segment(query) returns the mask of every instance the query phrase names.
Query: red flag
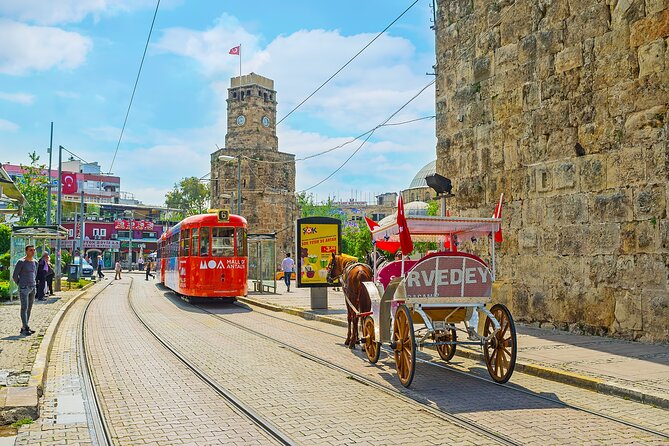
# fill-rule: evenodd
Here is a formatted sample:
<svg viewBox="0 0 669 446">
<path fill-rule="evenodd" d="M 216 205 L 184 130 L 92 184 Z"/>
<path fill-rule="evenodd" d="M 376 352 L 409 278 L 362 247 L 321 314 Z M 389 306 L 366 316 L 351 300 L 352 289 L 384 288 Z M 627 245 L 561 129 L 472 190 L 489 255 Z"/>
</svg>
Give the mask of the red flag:
<svg viewBox="0 0 669 446">
<path fill-rule="evenodd" d="M 504 194 L 502 193 L 500 197 L 499 201 L 496 206 L 494 213 L 492 217 L 501 219 L 502 215 L 502 210 L 503 200 Z M 494 233 L 494 241 L 500 243 L 503 241 L 501 225 L 501 222 L 500 225 L 500 229 Z"/>
<path fill-rule="evenodd" d="M 74 194 L 78 192 L 78 187 L 75 173 L 63 173 L 61 178 L 62 186 L 62 194 Z"/>
<path fill-rule="evenodd" d="M 376 222 L 365 216 L 366 217 L 364 217 L 370 231 L 371 232 L 375 229 L 379 227 L 380 225 Z"/>
<path fill-rule="evenodd" d="M 229 50 L 229 54 L 232 55 L 240 55 L 240 53 L 241 45 L 234 47 Z"/>
<path fill-rule="evenodd" d="M 397 222 L 401 249 L 403 255 L 409 255 L 413 249 L 413 245 L 410 233 L 407 225 L 402 197 L 400 192 L 398 202 Z"/>
</svg>

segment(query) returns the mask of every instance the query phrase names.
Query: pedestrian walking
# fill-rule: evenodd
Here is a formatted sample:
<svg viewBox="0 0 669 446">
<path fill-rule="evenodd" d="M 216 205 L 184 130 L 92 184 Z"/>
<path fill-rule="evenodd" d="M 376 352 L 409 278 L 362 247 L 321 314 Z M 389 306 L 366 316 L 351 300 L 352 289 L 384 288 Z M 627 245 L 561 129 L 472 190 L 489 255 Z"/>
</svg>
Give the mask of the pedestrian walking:
<svg viewBox="0 0 669 446">
<path fill-rule="evenodd" d="M 103 261 L 101 260 L 98 261 L 97 270 L 98 278 L 101 279 L 105 278 L 105 276 L 102 271 L 102 265 Z"/>
<path fill-rule="evenodd" d="M 141 272 L 143 270 L 144 266 L 144 259 L 141 255 L 138 259 L 137 264 L 138 262 L 138 268 Z"/>
<path fill-rule="evenodd" d="M 290 257 L 291 255 L 290 253 L 286 253 L 286 257 L 282 261 L 281 267 L 284 273 L 284 281 L 287 287 L 287 292 L 290 292 L 290 285 L 291 275 L 293 271 L 294 267 L 294 260 Z"/>
<path fill-rule="evenodd" d="M 14 282 L 18 285 L 19 291 L 21 310 L 20 309 L 22 324 L 20 334 L 26 336 L 34 333 L 29 326 L 29 320 L 32 307 L 36 293 L 36 279 L 38 266 L 38 262 L 34 259 L 35 251 L 35 246 L 29 244 L 25 249 L 25 256 L 18 260 L 14 268 L 13 277 Z"/>
<path fill-rule="evenodd" d="M 149 281 L 149 276 L 153 278 L 155 278 L 155 274 L 151 274 L 152 266 L 152 262 L 150 261 L 146 263 L 145 267 L 146 275 L 145 280 Z"/>
<path fill-rule="evenodd" d="M 115 280 L 117 280 L 121 279 L 121 265 L 120 261 L 116 261 L 115 266 Z"/>
<path fill-rule="evenodd" d="M 44 252 L 41 257 L 38 263 L 38 268 L 36 274 L 36 295 L 35 299 L 39 301 L 46 301 L 45 295 L 47 272 L 48 274 L 48 259 L 49 255 L 48 252 Z"/>
<path fill-rule="evenodd" d="M 48 257 L 47 260 L 48 269 L 46 277 L 47 288 L 49 296 L 53 296 L 54 292 L 53 291 L 53 279 L 55 276 L 55 272 L 53 266 L 50 261 L 50 257 Z"/>
</svg>

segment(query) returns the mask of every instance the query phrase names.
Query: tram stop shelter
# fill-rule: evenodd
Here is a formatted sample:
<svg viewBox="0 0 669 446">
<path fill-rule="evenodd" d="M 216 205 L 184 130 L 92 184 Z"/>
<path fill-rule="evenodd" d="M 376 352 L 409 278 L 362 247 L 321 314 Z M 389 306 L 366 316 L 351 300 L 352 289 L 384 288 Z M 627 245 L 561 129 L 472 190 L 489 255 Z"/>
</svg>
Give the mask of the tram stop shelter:
<svg viewBox="0 0 669 446">
<path fill-rule="evenodd" d="M 248 255 L 248 279 L 253 285 L 253 291 L 263 293 L 276 293 L 276 233 L 269 234 L 249 234 L 247 239 L 249 252 Z"/>
<path fill-rule="evenodd" d="M 36 254 L 37 261 L 41 255 L 40 248 L 48 243 L 49 249 L 51 244 L 50 240 L 65 239 L 68 237 L 67 229 L 61 226 L 55 225 L 43 226 L 12 226 L 10 246 L 10 279 L 12 275 L 14 267 L 17 261 L 25 255 L 25 247 L 28 245 L 35 245 L 38 250 Z M 16 285 L 13 280 L 10 280 L 10 289 L 9 287 L 10 301 L 16 295 L 18 290 Z"/>
</svg>

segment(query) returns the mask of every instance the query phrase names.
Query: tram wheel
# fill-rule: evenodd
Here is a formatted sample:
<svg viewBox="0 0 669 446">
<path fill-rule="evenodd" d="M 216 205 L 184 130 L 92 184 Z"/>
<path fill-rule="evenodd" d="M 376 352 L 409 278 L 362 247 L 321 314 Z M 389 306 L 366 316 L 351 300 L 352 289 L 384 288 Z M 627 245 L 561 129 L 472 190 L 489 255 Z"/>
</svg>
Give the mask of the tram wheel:
<svg viewBox="0 0 669 446">
<path fill-rule="evenodd" d="M 372 316 L 366 316 L 362 322 L 362 333 L 365 340 L 363 347 L 367 355 L 369 362 L 373 364 L 377 363 L 380 355 L 381 348 L 381 344 L 375 340 L 374 320 Z"/>
<path fill-rule="evenodd" d="M 416 355 L 416 345 L 412 320 L 410 312 L 407 306 L 402 303 L 397 309 L 393 326 L 393 335 L 392 339 L 394 347 L 394 357 L 399 380 L 404 387 L 409 387 L 413 379 L 415 371 Z"/>
<path fill-rule="evenodd" d="M 449 344 L 447 345 L 437 345 L 436 348 L 442 360 L 447 361 L 451 360 L 455 354 L 456 350 L 456 344 Z M 457 341 L 457 335 L 455 329 L 449 329 L 433 338 L 438 342 L 446 342 Z"/>
<path fill-rule="evenodd" d="M 490 375 L 495 382 L 500 383 L 506 383 L 510 378 L 514 370 L 517 352 L 516 331 L 512 317 L 507 307 L 501 304 L 496 304 L 489 310 L 500 324 L 500 329 L 495 336 L 491 337 L 483 348 L 486 365 Z M 490 336 L 494 330 L 494 326 L 491 319 L 487 316 L 483 333 L 485 337 Z"/>
</svg>

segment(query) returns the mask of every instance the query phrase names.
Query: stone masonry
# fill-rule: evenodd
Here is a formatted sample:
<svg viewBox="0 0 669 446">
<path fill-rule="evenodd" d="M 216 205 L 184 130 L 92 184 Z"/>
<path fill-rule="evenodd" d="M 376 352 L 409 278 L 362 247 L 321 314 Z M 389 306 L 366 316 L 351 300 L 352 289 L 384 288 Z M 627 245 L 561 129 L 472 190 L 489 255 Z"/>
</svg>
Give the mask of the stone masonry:
<svg viewBox="0 0 669 446">
<path fill-rule="evenodd" d="M 668 124 L 669 120 L 669 0 L 438 0 L 436 26 L 437 76 L 437 171 L 453 180 L 455 197 L 448 204 L 464 215 L 490 216 L 501 192 L 505 193 L 504 240 L 500 247 L 496 300 L 507 304 L 517 320 L 566 329 L 651 341 L 669 341 L 669 222 L 667 215 L 669 168 Z"/>
<path fill-rule="evenodd" d="M 227 101 L 228 105 L 227 129 L 225 147 L 211 154 L 211 169 L 212 175 L 211 188 L 212 206 L 219 208 L 229 208 L 232 213 L 237 213 L 238 162 L 241 156 L 241 215 L 247 219 L 250 233 L 277 233 L 276 242 L 277 258 L 282 258 L 284 252 L 293 252 L 293 223 L 297 216 L 297 205 L 295 197 L 295 155 L 278 151 L 278 139 L 276 135 L 276 94 L 273 81 L 257 74 L 252 74 L 232 78 Z M 238 159 L 232 161 L 220 160 L 219 155 L 231 156 Z"/>
</svg>

